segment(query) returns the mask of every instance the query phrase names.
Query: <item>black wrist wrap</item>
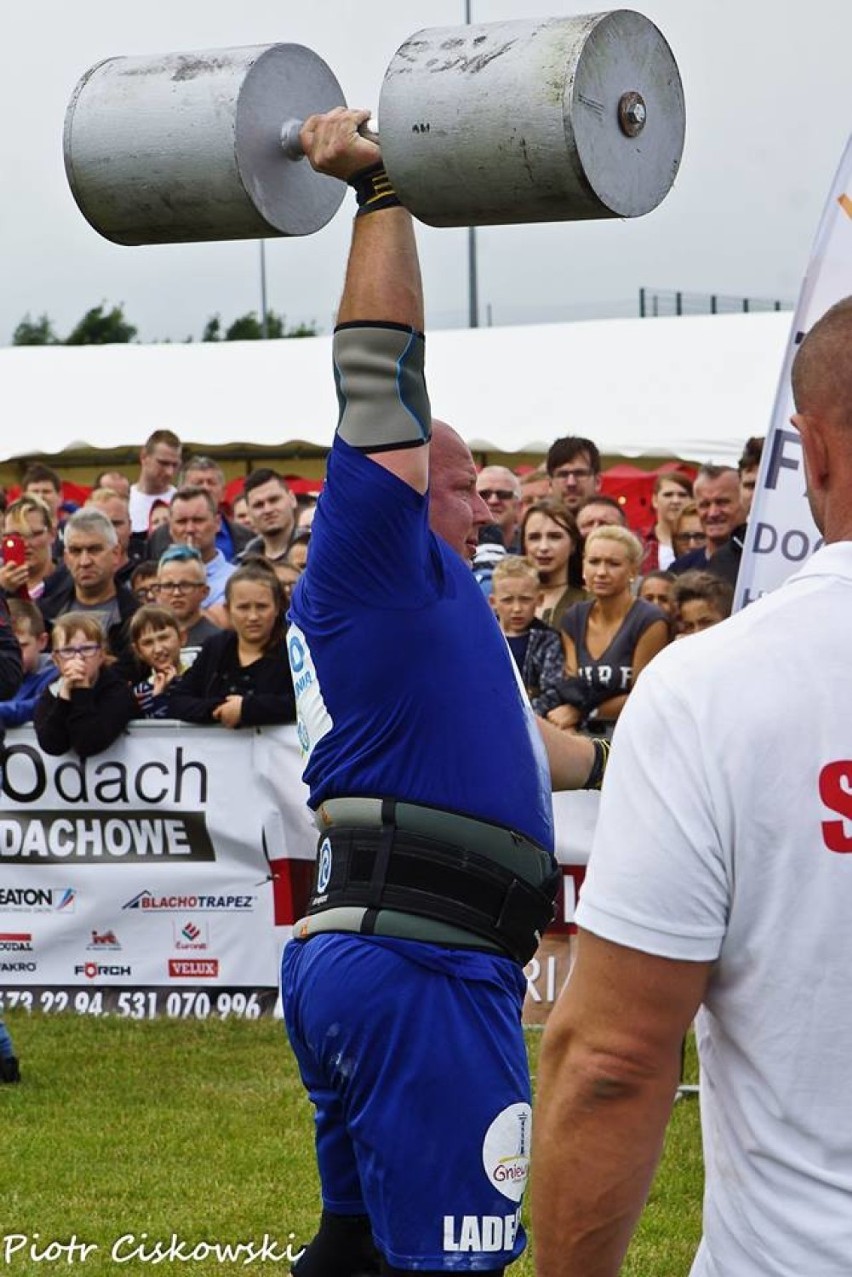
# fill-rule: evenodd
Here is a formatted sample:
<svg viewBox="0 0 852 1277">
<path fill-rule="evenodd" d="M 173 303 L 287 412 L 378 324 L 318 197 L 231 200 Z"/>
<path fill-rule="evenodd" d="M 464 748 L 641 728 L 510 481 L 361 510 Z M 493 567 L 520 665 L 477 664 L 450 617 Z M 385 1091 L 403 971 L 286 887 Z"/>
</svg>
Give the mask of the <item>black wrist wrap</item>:
<svg viewBox="0 0 852 1277">
<path fill-rule="evenodd" d="M 589 790 L 600 790 L 611 750 L 611 742 L 596 736 L 593 741 L 595 756 L 591 770 L 582 788 Z"/>
<path fill-rule="evenodd" d="M 358 210 L 356 216 L 360 216 L 383 209 L 400 206 L 400 201 L 381 162 L 378 162 L 372 166 L 356 173 L 349 178 L 348 183 L 355 191 Z"/>
</svg>

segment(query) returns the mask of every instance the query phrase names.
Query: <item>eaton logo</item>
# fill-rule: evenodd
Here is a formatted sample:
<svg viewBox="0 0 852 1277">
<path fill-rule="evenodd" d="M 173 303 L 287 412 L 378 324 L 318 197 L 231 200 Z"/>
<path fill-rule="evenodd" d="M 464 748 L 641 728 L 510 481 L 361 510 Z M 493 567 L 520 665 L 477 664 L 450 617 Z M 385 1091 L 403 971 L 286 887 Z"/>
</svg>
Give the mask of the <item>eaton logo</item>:
<svg viewBox="0 0 852 1277">
<path fill-rule="evenodd" d="M 0 910 L 11 912 L 45 913 L 52 912 L 74 913 L 77 893 L 73 888 L 0 887 Z"/>
</svg>

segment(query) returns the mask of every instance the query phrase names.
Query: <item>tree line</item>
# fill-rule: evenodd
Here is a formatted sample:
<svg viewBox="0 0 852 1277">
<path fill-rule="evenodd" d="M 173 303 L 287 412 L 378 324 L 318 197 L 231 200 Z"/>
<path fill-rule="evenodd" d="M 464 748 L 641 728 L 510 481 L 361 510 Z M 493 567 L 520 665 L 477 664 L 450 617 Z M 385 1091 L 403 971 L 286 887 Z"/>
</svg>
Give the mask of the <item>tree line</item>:
<svg viewBox="0 0 852 1277">
<path fill-rule="evenodd" d="M 89 309 L 65 337 L 59 336 L 50 317 L 45 313 L 34 320 L 28 312 L 16 326 L 12 338 L 12 346 L 86 345 L 98 345 L 134 342 L 139 329 L 127 320 L 122 304 L 108 308 L 106 302 Z M 254 311 L 239 316 L 223 329 L 221 317 L 217 314 L 208 319 L 201 337 L 201 342 L 261 340 L 265 338 L 293 338 L 315 336 L 319 330 L 315 323 L 288 326 L 284 316 L 270 310 L 266 316 L 265 332 L 263 319 Z M 195 341 L 190 335 L 185 342 Z"/>
</svg>

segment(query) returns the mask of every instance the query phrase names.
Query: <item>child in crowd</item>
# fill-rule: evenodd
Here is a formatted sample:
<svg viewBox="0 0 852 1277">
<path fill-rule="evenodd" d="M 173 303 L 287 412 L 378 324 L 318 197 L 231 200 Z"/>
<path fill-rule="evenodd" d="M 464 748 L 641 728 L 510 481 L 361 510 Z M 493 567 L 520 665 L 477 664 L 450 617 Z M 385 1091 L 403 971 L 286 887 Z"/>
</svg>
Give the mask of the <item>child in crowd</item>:
<svg viewBox="0 0 852 1277">
<path fill-rule="evenodd" d="M 157 587 L 160 606 L 168 608 L 176 617 L 182 632 L 181 662 L 186 670 L 192 665 L 200 652 L 204 641 L 221 630 L 223 625 L 214 622 L 202 608 L 209 592 L 204 564 L 200 553 L 195 547 L 181 544 L 171 544 L 159 559 L 157 571 Z"/>
<path fill-rule="evenodd" d="M 170 716 L 196 723 L 218 722 L 230 728 L 295 722 L 295 704 L 284 635 L 284 600 L 280 584 L 272 568 L 262 561 L 253 560 L 233 572 L 226 584 L 226 609 L 232 627 L 206 640 L 195 662 L 183 677 L 173 684 L 170 691 Z"/>
<path fill-rule="evenodd" d="M 659 607 L 672 621 L 674 617 L 674 587 L 677 577 L 671 571 L 658 569 L 650 571 L 642 577 L 637 593 L 640 598 Z"/>
<path fill-rule="evenodd" d="M 45 649 L 49 640 L 40 608 L 30 601 L 19 599 L 10 599 L 8 605 L 14 633 L 20 647 L 24 677 L 21 685 L 17 692 L 7 700 L 0 702 L 0 725 L 4 728 L 18 726 L 32 721 L 37 703 L 44 689 L 60 675 L 55 664 Z"/>
<path fill-rule="evenodd" d="M 674 589 L 674 599 L 676 614 L 676 638 L 681 638 L 707 629 L 730 616 L 733 602 L 733 589 L 728 581 L 707 571 L 690 570 L 677 577 Z"/>
<path fill-rule="evenodd" d="M 135 656 L 148 671 L 147 677 L 132 687 L 142 715 L 146 718 L 169 718 L 168 687 L 183 671 L 181 660 L 182 633 L 177 617 L 167 608 L 151 605 L 146 605 L 137 610 L 130 622 L 129 635 Z"/>
<path fill-rule="evenodd" d="M 158 570 L 157 562 L 152 560 L 146 560 L 139 563 L 132 572 L 130 578 L 130 586 L 134 594 L 141 604 L 155 603 L 158 598 L 157 578 Z"/>
<path fill-rule="evenodd" d="M 103 628 L 94 613 L 70 612 L 57 617 L 53 627 L 53 655 L 61 677 L 45 689 L 35 708 L 34 723 L 38 743 L 44 752 L 51 755 L 61 755 L 72 750 L 83 758 L 102 752 L 118 738 L 132 719 L 139 716 L 138 705 L 128 682 L 112 668 L 115 658 L 110 654 Z"/>
<path fill-rule="evenodd" d="M 534 615 L 543 597 L 537 568 L 530 559 L 519 556 L 506 556 L 498 561 L 493 568 L 490 602 L 518 667 L 535 713 L 542 717 L 562 702 L 558 687 L 564 677 L 564 654 L 560 635 Z"/>
</svg>

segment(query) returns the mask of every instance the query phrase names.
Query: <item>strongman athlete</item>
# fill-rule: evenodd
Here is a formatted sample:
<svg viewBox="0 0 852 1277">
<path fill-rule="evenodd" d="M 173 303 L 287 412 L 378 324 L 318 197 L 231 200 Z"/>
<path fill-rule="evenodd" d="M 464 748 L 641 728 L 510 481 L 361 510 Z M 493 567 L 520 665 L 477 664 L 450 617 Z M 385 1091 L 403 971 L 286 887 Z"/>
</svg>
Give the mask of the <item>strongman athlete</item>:
<svg viewBox="0 0 852 1277">
<path fill-rule="evenodd" d="M 340 418 L 313 527 L 308 566 L 293 595 L 288 642 L 310 798 L 321 831 L 312 898 L 283 958 L 282 987 L 287 1029 L 316 1113 L 316 1143 L 324 1203 L 319 1232 L 294 1270 L 298 1277 L 502 1270 L 525 1246 L 519 1218 L 530 1149 L 530 1090 L 521 1024 L 524 970 L 551 915 L 557 877 L 552 852 L 551 781 L 563 788 L 599 783 L 605 757 L 603 745 L 536 724 L 498 626 L 469 568 L 479 526 L 489 520 L 469 451 L 453 430 L 432 420 L 423 374 L 424 348 L 421 284 L 412 224 L 386 180 L 378 148 L 356 132 L 369 113 L 341 109 L 307 120 L 301 137 L 312 166 L 352 182 L 359 206 L 333 353 Z"/>
</svg>

